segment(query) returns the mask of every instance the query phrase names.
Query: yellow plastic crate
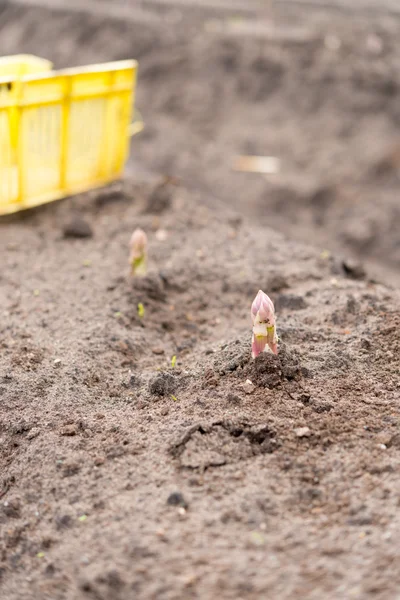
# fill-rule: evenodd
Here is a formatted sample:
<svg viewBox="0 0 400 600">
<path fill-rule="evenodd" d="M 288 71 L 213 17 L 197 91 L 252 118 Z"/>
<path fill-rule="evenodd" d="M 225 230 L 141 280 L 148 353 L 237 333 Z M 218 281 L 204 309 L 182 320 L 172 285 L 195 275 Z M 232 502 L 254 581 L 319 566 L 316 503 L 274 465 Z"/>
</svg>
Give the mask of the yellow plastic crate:
<svg viewBox="0 0 400 600">
<path fill-rule="evenodd" d="M 22 55 L 11 57 L 0 58 L 0 214 L 8 214 L 100 186 L 115 180 L 121 176 L 129 153 L 129 136 L 135 128 L 130 127 L 136 80 L 137 62 L 130 60 L 56 71 L 52 71 L 52 64 L 46 60 L 31 56 Z"/>
</svg>

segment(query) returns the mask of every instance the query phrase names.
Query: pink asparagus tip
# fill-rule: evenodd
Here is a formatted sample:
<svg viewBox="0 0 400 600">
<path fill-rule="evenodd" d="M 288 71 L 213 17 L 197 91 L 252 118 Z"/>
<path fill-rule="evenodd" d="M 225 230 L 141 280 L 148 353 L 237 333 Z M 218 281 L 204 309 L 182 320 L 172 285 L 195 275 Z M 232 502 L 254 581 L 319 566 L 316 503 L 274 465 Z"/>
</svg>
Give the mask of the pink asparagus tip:
<svg viewBox="0 0 400 600">
<path fill-rule="evenodd" d="M 252 353 L 252 357 L 256 358 L 261 352 L 265 352 L 269 350 L 276 354 L 278 353 L 278 338 L 276 332 L 276 319 L 274 306 L 272 300 L 260 289 L 251 306 L 251 316 L 253 324 Z"/>
</svg>

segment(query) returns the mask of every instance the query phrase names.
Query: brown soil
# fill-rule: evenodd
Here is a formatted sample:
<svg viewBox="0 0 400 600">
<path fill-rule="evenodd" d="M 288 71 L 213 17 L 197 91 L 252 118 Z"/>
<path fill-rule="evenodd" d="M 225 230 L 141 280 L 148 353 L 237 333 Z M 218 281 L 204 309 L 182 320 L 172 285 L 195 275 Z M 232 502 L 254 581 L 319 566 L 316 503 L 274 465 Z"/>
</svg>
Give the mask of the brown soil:
<svg viewBox="0 0 400 600">
<path fill-rule="evenodd" d="M 134 56 L 140 61 L 138 103 L 146 122 L 146 131 L 135 140 L 132 167 L 135 173 L 144 169 L 177 175 L 206 194 L 222 198 L 240 210 L 306 243 L 310 238 L 321 247 L 361 260 L 375 277 L 391 285 L 400 285 L 400 214 L 398 194 L 400 166 L 399 107 L 400 20 L 384 13 L 388 0 L 377 4 L 377 14 L 358 10 L 348 13 L 279 2 L 257 12 L 253 7 L 263 3 L 247 0 L 244 11 L 184 10 L 185 1 L 152 1 L 123 3 L 133 9 L 131 20 L 125 7 L 119 19 L 108 16 L 107 10 L 118 16 L 119 2 L 98 1 L 99 15 L 90 14 L 97 0 L 90 1 L 83 15 L 6 4 L 1 13 L 0 53 L 27 52 L 47 55 L 59 67 Z M 282 161 L 279 174 L 269 176 L 235 173 L 231 168 L 235 156 L 242 154 L 274 155 Z M 71 6 L 86 7 L 86 1 L 74 1 Z M 34 0 L 59 5 L 59 0 Z M 196 0 L 185 0 L 192 7 Z"/>
<path fill-rule="evenodd" d="M 139 102 L 149 126 L 137 143 L 126 182 L 0 222 L 0 307 L 0 598 L 6 600 L 263 599 L 394 600 L 400 588 L 399 534 L 400 388 L 399 294 L 352 266 L 351 260 L 364 258 L 370 271 L 395 282 L 398 244 L 397 153 L 384 154 L 395 140 L 398 47 L 394 43 L 399 22 L 354 17 L 355 32 L 379 28 L 386 54 L 371 58 L 341 13 L 275 11 L 286 27 L 306 23 L 307 35 L 294 43 L 284 28 L 283 41 L 203 32 L 211 15 L 196 11 L 161 29 L 157 20 L 146 27 L 98 16 L 81 16 L 8 6 L 2 11 L 0 51 L 31 51 L 53 57 L 59 65 L 136 55 L 140 60 Z M 280 340 L 279 357 L 266 354 L 254 361 L 250 357 L 250 303 L 260 287 L 276 301 Z M 241 153 L 280 155 L 284 168 L 275 181 L 230 172 L 230 158 Z M 144 279 L 132 281 L 127 275 L 128 240 L 136 225 L 149 232 L 150 272 Z M 330 18 L 344 42 L 337 53 L 320 46 Z M 186 178 L 189 186 L 144 171 L 163 171 Z M 308 234 L 317 247 L 297 242 Z M 140 319 L 137 304 L 142 303 L 146 313 Z M 320 254 L 326 245 L 334 252 Z"/>
</svg>

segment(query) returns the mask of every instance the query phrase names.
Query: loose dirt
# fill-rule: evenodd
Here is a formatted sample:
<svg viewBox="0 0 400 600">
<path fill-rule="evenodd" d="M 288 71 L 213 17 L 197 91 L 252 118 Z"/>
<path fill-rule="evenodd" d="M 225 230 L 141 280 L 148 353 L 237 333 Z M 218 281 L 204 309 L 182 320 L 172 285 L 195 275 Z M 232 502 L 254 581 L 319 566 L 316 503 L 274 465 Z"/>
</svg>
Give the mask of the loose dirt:
<svg viewBox="0 0 400 600">
<path fill-rule="evenodd" d="M 244 20 L 235 19 L 236 35 L 217 32 L 226 12 L 194 12 L 168 27 L 135 25 L 115 20 L 9 5 L 2 8 L 0 51 L 32 51 L 52 57 L 59 66 L 134 55 L 140 59 L 139 103 L 148 123 L 145 134 L 133 144 L 133 159 L 124 183 L 0 221 L 0 346 L 0 596 L 6 600 L 265 599 L 394 600 L 400 587 L 399 535 L 400 387 L 399 292 L 377 282 L 378 276 L 396 281 L 397 154 L 385 153 L 395 139 L 398 47 L 394 43 L 398 22 L 357 17 L 353 25 L 358 33 L 378 29 L 386 50 L 379 58 L 366 53 L 363 36 L 353 34 L 340 12 L 332 22 L 343 44 L 334 52 L 320 32 L 329 24 L 327 12 L 274 12 L 285 26 L 286 42 L 237 34 Z M 270 294 L 277 307 L 280 353 L 250 359 L 250 305 L 259 288 Z M 283 169 L 274 180 L 230 171 L 231 158 L 240 153 L 279 155 Z M 149 232 L 150 272 L 143 280 L 128 277 L 128 242 L 135 226 Z M 186 183 L 161 176 L 158 172 L 182 177 Z M 306 236 L 313 246 L 298 242 Z M 354 261 L 364 261 L 366 273 Z M 153 11 L 164 18 L 166 9 Z"/>
</svg>

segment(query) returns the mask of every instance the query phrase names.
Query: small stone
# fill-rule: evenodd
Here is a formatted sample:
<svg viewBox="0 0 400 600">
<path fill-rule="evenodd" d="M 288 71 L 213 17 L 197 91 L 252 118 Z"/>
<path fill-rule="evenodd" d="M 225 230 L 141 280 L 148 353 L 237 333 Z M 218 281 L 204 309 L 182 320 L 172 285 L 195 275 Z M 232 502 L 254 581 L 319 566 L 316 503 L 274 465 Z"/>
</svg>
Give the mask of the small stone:
<svg viewBox="0 0 400 600">
<path fill-rule="evenodd" d="M 245 383 L 243 385 L 243 389 L 246 394 L 251 394 L 254 392 L 255 388 L 255 387 L 251 380 L 247 379 Z"/>
<path fill-rule="evenodd" d="M 65 426 L 61 429 L 61 430 L 60 434 L 63 436 L 75 436 L 77 433 L 77 425 L 75 424 L 70 424 Z"/>
<path fill-rule="evenodd" d="M 166 241 L 166 240 L 168 237 L 168 233 L 166 230 L 162 229 L 158 229 L 155 234 L 156 239 L 161 242 Z"/>
<path fill-rule="evenodd" d="M 96 456 L 94 459 L 94 463 L 96 466 L 100 466 L 104 464 L 105 460 L 105 458 L 101 456 Z"/>
<path fill-rule="evenodd" d="M 61 364 L 61 359 L 57 358 L 58 359 L 55 359 L 53 364 L 54 364 L 55 367 L 59 367 Z"/>
<path fill-rule="evenodd" d="M 182 493 L 178 492 L 174 492 L 169 495 L 169 496 L 167 500 L 167 504 L 171 506 L 177 506 L 185 509 L 189 506 L 188 505 L 183 496 Z"/>
<path fill-rule="evenodd" d="M 295 431 L 296 436 L 300 438 L 305 437 L 309 437 L 311 434 L 310 428 L 306 426 L 304 427 L 297 428 L 293 431 Z"/>
<path fill-rule="evenodd" d="M 40 429 L 36 427 L 35 427 L 31 429 L 27 435 L 27 439 L 30 440 L 31 440 L 37 437 L 40 433 Z"/>
<path fill-rule="evenodd" d="M 169 414 L 169 410 L 168 407 L 163 407 L 161 410 L 161 415 L 164 416 L 168 415 Z"/>
<path fill-rule="evenodd" d="M 393 436 L 391 433 L 382 431 L 383 432 L 378 433 L 376 437 L 376 442 L 377 440 L 378 445 L 384 445 L 386 448 L 390 446 L 392 441 Z"/>
<path fill-rule="evenodd" d="M 155 347 L 151 349 L 152 353 L 156 355 L 163 355 L 165 352 L 163 348 L 161 347 Z"/>
<path fill-rule="evenodd" d="M 89 223 L 80 217 L 74 217 L 64 226 L 63 231 L 64 237 L 69 238 L 88 238 L 93 236 L 93 233 Z"/>
</svg>

